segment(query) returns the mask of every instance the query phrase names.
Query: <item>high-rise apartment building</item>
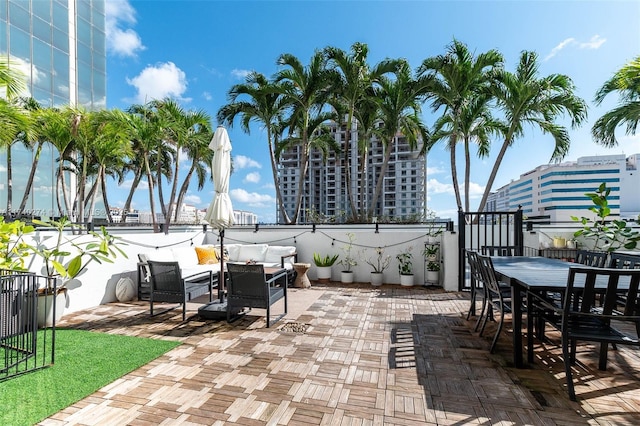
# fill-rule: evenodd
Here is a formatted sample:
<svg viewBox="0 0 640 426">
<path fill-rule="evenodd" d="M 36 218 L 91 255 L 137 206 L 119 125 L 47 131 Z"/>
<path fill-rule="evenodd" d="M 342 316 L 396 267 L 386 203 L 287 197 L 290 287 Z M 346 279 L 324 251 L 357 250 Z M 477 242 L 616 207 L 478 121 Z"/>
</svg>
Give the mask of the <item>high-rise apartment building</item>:
<svg viewBox="0 0 640 426">
<path fill-rule="evenodd" d="M 105 0 L 0 0 L 0 56 L 9 60 L 27 76 L 28 94 L 45 107 L 71 105 L 90 109 L 106 107 L 106 59 Z M 48 144 L 43 151 L 36 178 L 38 183 L 32 190 L 28 208 L 40 215 L 55 215 L 54 173 L 57 152 Z M 32 162 L 32 152 L 16 145 L 12 150 L 14 204 L 19 202 L 24 192 L 25 185 Z M 0 190 L 4 187 L 6 180 L 6 169 L 0 166 Z M 0 211 L 6 204 L 6 191 L 0 191 Z M 0 164 L 6 164 L 6 150 L 0 152 Z"/>
<path fill-rule="evenodd" d="M 571 216 L 590 216 L 588 209 L 594 205 L 584 194 L 595 191 L 603 181 L 612 190 L 608 199 L 612 216 L 624 219 L 636 219 L 640 212 L 640 154 L 635 154 L 627 157 L 623 154 L 615 155 L 580 157 L 577 161 L 558 164 L 542 165 L 521 175 L 519 179 L 511 182 L 490 195 L 485 211 L 500 211 L 515 210 L 521 205 L 524 214 L 528 216 L 549 216 L 551 222 L 571 221 Z"/>
<path fill-rule="evenodd" d="M 412 151 L 406 139 L 398 134 L 391 145 L 392 152 L 385 175 L 381 194 L 376 204 L 374 216 L 381 218 L 385 217 L 397 219 L 423 218 L 426 213 L 426 159 L 418 154 L 420 147 Z M 350 212 L 349 200 L 347 194 L 343 154 L 329 153 L 325 161 L 318 150 L 312 150 L 309 161 L 309 166 L 304 185 L 299 223 L 311 221 L 306 212 L 311 211 L 328 217 L 345 218 Z M 352 193 L 357 204 L 364 200 L 364 206 L 369 206 L 374 194 L 384 155 L 384 143 L 374 137 L 369 143 L 365 167 L 361 167 L 362 155 L 358 153 L 358 139 L 357 122 L 352 125 L 349 147 L 345 146 L 346 125 L 340 127 L 335 123 L 330 126 L 331 131 L 342 150 L 348 149 L 351 160 L 350 168 Z M 290 217 L 294 212 L 301 171 L 301 147 L 287 149 L 282 155 L 278 170 L 284 206 Z M 283 222 L 278 208 L 277 213 L 279 223 Z"/>
</svg>

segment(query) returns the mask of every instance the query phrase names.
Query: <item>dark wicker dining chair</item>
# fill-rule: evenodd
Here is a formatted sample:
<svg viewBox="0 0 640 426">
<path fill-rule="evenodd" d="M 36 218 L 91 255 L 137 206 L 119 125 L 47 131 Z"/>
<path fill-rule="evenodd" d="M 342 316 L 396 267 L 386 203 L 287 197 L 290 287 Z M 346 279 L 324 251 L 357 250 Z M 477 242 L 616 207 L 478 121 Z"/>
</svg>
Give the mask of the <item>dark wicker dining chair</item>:
<svg viewBox="0 0 640 426">
<path fill-rule="evenodd" d="M 477 255 L 477 263 L 478 265 L 483 287 L 485 291 L 486 306 L 480 330 L 480 335 L 483 334 L 487 321 L 494 318 L 494 312 L 500 313 L 497 328 L 490 349 L 490 353 L 494 352 L 499 336 L 504 326 L 505 314 L 511 313 L 512 309 L 511 298 L 511 291 L 510 287 L 501 284 L 497 279 L 491 258 L 489 256 Z"/>
<path fill-rule="evenodd" d="M 576 398 L 571 368 L 575 362 L 577 341 L 600 342 L 599 370 L 606 370 L 608 344 L 640 346 L 640 341 L 637 334 L 634 336 L 622 331 L 620 324 L 627 322 L 639 323 L 640 319 L 640 295 L 638 291 L 640 283 L 640 269 L 610 269 L 582 267 L 571 267 L 569 273 L 563 309 L 559 326 L 562 336 L 562 348 L 569 396 L 574 402 Z M 629 302 L 620 308 L 619 297 L 622 291 Z M 584 288 L 580 288 L 579 296 L 574 287 L 577 282 L 584 283 Z"/>
</svg>

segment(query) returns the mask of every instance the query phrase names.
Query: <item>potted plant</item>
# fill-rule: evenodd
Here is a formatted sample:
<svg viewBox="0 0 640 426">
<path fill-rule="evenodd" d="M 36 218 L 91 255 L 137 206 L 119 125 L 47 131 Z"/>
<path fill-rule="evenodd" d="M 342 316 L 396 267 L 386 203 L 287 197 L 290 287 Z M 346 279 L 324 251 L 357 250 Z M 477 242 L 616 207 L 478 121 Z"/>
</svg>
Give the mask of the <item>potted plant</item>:
<svg viewBox="0 0 640 426">
<path fill-rule="evenodd" d="M 352 267 L 357 265 L 357 262 L 355 258 L 352 254 L 353 244 L 355 240 L 355 235 L 352 233 L 347 233 L 348 241 L 342 248 L 344 255 L 341 259 L 339 263 L 343 266 L 341 273 L 341 283 L 352 283 L 354 279 L 354 274 L 352 270 Z"/>
<path fill-rule="evenodd" d="M 331 270 L 333 265 L 339 257 L 339 255 L 327 255 L 323 256 L 318 253 L 313 253 L 313 259 L 317 270 L 316 272 L 318 281 L 323 282 L 329 282 L 331 278 Z"/>
<path fill-rule="evenodd" d="M 396 255 L 396 258 L 398 262 L 398 269 L 400 276 L 400 284 L 404 286 L 412 286 L 414 281 L 413 273 L 412 256 L 412 252 L 411 254 L 412 247 L 410 247 Z"/>
<path fill-rule="evenodd" d="M 390 255 L 384 256 L 384 248 L 380 247 L 375 248 L 376 255 L 375 259 L 370 257 L 365 259 L 365 262 L 370 265 L 373 269 L 370 275 L 371 279 L 371 284 L 374 286 L 380 286 L 383 282 L 383 274 L 385 269 L 387 269 L 390 264 L 391 257 Z"/>
<path fill-rule="evenodd" d="M 430 210 L 427 214 L 426 220 L 427 226 L 427 231 L 426 235 L 428 244 L 434 244 L 439 243 L 439 237 L 443 231 L 443 227 L 440 225 L 436 225 L 435 220 L 436 217 L 435 212 Z"/>
<path fill-rule="evenodd" d="M 43 263 L 42 273 L 45 277 L 42 285 L 38 290 L 38 325 L 43 326 L 51 326 L 54 319 L 52 306 L 55 301 L 56 307 L 56 322 L 62 316 L 66 303 L 68 287 L 69 283 L 83 272 L 89 263 L 94 262 L 100 263 L 107 262 L 111 263 L 118 253 L 127 258 L 126 254 L 118 247 L 120 239 L 109 234 L 105 228 L 101 227 L 100 232 L 89 231 L 89 234 L 93 237 L 90 241 L 76 242 L 64 238 L 64 232 L 66 228 L 77 228 L 66 217 L 56 221 L 52 220 L 48 221 L 33 220 L 33 224 L 53 229 L 57 232 L 56 241 L 52 247 L 45 245 L 43 241 L 36 241 L 35 245 L 27 244 L 23 238 L 34 231 L 34 227 L 18 220 L 6 225 L 3 218 L 0 222 L 0 240 L 5 241 L 1 247 L 7 248 L 10 240 L 14 248 L 20 248 L 19 252 L 13 249 L 11 255 L 2 255 L 1 265 L 16 271 L 27 271 L 24 267 L 24 258 L 30 255 L 40 257 Z M 73 248 L 69 251 L 63 248 L 64 244 Z"/>
<path fill-rule="evenodd" d="M 426 280 L 428 282 L 437 284 L 439 283 L 439 279 L 440 263 L 436 261 L 428 261 L 427 265 Z"/>
<path fill-rule="evenodd" d="M 591 219 L 584 217 L 579 218 L 574 216 L 571 217 L 573 221 L 580 222 L 584 227 L 574 233 L 574 237 L 593 241 L 593 249 L 612 252 L 623 248 L 627 250 L 631 250 L 635 249 L 640 241 L 640 232 L 633 230 L 625 220 L 607 220 L 611 213 L 608 203 L 608 198 L 611 190 L 603 181 L 600 185 L 595 193 L 587 193 L 584 195 L 591 199 L 594 205 L 588 209 L 597 216 Z"/>
<path fill-rule="evenodd" d="M 423 256 L 425 257 L 428 262 L 433 262 L 437 260 L 438 250 L 439 252 L 439 246 L 437 245 L 427 245 L 424 250 L 423 252 Z"/>
</svg>

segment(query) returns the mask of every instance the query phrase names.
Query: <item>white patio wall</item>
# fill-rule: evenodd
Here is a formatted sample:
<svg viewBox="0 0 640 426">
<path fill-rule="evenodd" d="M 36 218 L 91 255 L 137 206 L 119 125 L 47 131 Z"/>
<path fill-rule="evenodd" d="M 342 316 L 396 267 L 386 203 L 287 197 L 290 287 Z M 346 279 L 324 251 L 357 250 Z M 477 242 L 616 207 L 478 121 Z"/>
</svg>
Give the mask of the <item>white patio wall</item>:
<svg viewBox="0 0 640 426">
<path fill-rule="evenodd" d="M 407 226 L 381 225 L 377 234 L 373 225 L 339 226 L 317 226 L 314 233 L 310 226 L 262 227 L 256 232 L 254 228 L 238 227 L 225 230 L 225 243 L 266 243 L 276 245 L 293 245 L 297 247 L 298 261 L 313 264 L 313 252 L 343 255 L 342 248 L 347 240 L 347 232 L 354 232 L 355 238 L 352 254 L 358 259 L 358 265 L 353 268 L 356 282 L 368 282 L 371 268 L 362 258 L 374 256 L 374 247 L 385 247 L 385 253 L 392 257 L 390 267 L 384 272 L 384 282 L 390 284 L 400 284 L 395 255 L 407 247 L 412 247 L 415 285 L 424 285 L 424 258 L 422 254 L 428 229 L 422 226 Z M 99 264 L 92 262 L 80 276 L 71 284 L 66 312 L 72 312 L 115 301 L 115 285 L 120 278 L 129 277 L 137 284 L 137 254 L 159 248 L 219 243 L 217 229 L 203 234 L 202 228 L 194 227 L 182 230 L 173 230 L 168 234 L 146 232 L 142 230 L 109 230 L 112 234 L 122 238 L 128 245 L 122 247 L 129 258 L 119 257 L 112 263 Z M 457 235 L 445 232 L 441 236 L 441 260 L 443 265 L 440 276 L 441 284 L 446 290 L 457 290 Z M 49 246 L 53 245 L 54 232 L 40 231 L 37 236 L 26 240 L 33 245 L 38 240 Z M 332 280 L 340 281 L 341 265 L 335 264 L 332 270 Z M 29 270 L 41 273 L 41 262 L 37 259 L 29 263 Z M 69 234 L 67 238 L 80 242 L 91 238 L 86 235 L 76 236 Z M 308 273 L 311 280 L 316 278 L 315 266 Z"/>
</svg>

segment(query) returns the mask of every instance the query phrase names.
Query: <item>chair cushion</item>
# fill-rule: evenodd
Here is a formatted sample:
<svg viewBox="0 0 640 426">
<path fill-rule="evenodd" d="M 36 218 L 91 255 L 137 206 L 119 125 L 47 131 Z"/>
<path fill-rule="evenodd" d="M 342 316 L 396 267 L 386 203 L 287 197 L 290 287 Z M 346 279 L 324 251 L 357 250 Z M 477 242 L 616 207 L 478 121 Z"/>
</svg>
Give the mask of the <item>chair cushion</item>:
<svg viewBox="0 0 640 426">
<path fill-rule="evenodd" d="M 267 244 L 253 244 L 249 245 L 241 245 L 240 250 L 237 261 L 247 261 L 252 260 L 258 262 L 262 262 L 264 261 L 268 246 Z"/>
<path fill-rule="evenodd" d="M 264 262 L 271 262 L 280 264 L 282 256 L 293 255 L 296 251 L 296 247 L 292 246 L 268 246 L 265 256 Z M 293 263 L 295 258 L 291 257 L 285 259 L 285 263 Z"/>
<path fill-rule="evenodd" d="M 201 246 L 195 248 L 196 253 L 198 258 L 198 263 L 202 265 L 203 264 L 215 264 L 219 262 L 218 255 L 216 248 L 212 246 Z"/>
</svg>

